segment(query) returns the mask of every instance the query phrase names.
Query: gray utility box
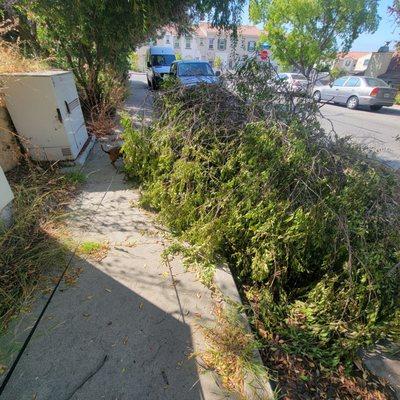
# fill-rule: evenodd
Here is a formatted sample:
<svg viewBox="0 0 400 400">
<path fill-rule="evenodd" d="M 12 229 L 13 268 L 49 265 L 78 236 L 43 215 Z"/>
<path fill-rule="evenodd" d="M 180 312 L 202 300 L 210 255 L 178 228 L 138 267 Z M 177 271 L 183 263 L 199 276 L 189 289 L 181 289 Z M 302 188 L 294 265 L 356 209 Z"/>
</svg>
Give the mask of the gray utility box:
<svg viewBox="0 0 400 400">
<path fill-rule="evenodd" d="M 6 105 L 21 141 L 33 160 L 42 161 L 75 160 L 89 139 L 85 124 L 77 91 L 72 72 L 66 71 L 43 71 L 39 72 L 2 74 L 0 78 L 5 96 Z"/>
</svg>

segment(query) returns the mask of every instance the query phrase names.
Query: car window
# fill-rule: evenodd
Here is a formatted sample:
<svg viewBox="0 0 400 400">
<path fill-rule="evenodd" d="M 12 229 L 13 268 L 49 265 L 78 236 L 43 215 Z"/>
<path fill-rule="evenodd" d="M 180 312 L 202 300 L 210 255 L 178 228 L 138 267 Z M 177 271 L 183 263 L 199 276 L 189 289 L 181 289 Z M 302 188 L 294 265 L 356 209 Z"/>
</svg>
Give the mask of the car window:
<svg viewBox="0 0 400 400">
<path fill-rule="evenodd" d="M 175 55 L 152 55 L 151 58 L 151 65 L 154 66 L 170 66 L 175 59 Z"/>
<path fill-rule="evenodd" d="M 349 79 L 345 84 L 344 86 L 349 87 L 359 87 L 361 84 L 361 82 L 359 78 L 351 77 L 353 78 L 349 78 Z"/>
<path fill-rule="evenodd" d="M 343 86 L 346 81 L 349 78 L 347 77 L 342 77 L 337 79 L 333 82 L 333 86 Z"/>
<path fill-rule="evenodd" d="M 292 74 L 292 79 L 301 80 L 306 80 L 306 77 L 304 75 L 300 74 Z"/>
<path fill-rule="evenodd" d="M 386 82 L 381 79 L 377 78 L 364 78 L 368 86 L 369 86 L 388 87 L 390 86 L 386 83 Z"/>
<path fill-rule="evenodd" d="M 180 76 L 210 76 L 214 75 L 213 71 L 208 63 L 184 63 L 179 65 L 179 69 L 178 74 Z"/>
<path fill-rule="evenodd" d="M 278 74 L 278 78 L 280 79 L 284 79 L 284 80 L 288 79 L 288 76 L 286 74 L 282 73 L 280 74 Z"/>
</svg>

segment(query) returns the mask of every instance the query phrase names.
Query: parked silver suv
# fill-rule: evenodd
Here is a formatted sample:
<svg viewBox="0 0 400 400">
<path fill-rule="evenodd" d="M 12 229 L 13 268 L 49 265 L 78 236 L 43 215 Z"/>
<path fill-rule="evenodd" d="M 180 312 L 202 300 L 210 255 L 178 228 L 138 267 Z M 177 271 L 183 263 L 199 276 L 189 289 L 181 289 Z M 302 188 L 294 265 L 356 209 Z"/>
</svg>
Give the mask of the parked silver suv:
<svg viewBox="0 0 400 400">
<path fill-rule="evenodd" d="M 371 110 L 376 111 L 380 110 L 384 106 L 393 106 L 396 93 L 396 89 L 390 87 L 387 83 L 380 79 L 371 77 L 357 76 L 345 76 L 337 79 L 331 84 L 324 86 L 315 86 L 313 92 L 313 97 L 315 101 L 330 101 L 339 104 L 344 104 L 351 109 L 355 109 L 359 106 L 369 106 Z"/>
</svg>

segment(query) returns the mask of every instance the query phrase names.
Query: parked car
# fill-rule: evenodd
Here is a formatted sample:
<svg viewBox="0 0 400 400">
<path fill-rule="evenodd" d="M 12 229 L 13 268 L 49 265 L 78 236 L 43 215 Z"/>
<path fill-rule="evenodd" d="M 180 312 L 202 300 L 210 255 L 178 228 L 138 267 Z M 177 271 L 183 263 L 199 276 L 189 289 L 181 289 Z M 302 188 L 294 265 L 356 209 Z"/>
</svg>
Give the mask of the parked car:
<svg viewBox="0 0 400 400">
<path fill-rule="evenodd" d="M 195 61 L 189 60 L 187 61 L 176 61 L 172 63 L 170 71 L 170 75 L 175 78 L 179 80 L 182 85 L 187 86 L 192 86 L 196 85 L 200 83 L 208 83 L 212 84 L 218 82 L 220 74 L 218 70 L 215 74 L 210 64 L 206 61 Z"/>
<path fill-rule="evenodd" d="M 174 51 L 171 47 L 151 46 L 146 53 L 146 61 L 147 69 L 146 71 L 148 87 L 154 89 L 154 90 L 158 88 L 163 80 L 164 76 L 169 74 L 171 65 L 175 60 L 175 56 Z"/>
<path fill-rule="evenodd" d="M 298 93 L 303 93 L 303 94 L 307 92 L 308 83 L 307 79 L 303 74 L 297 73 L 279 73 L 277 79 L 283 82 L 288 90 L 291 92 Z"/>
<path fill-rule="evenodd" d="M 315 87 L 313 93 L 314 100 L 318 102 L 322 100 L 345 105 L 350 109 L 355 109 L 359 106 L 368 106 L 371 110 L 376 111 L 380 110 L 383 106 L 393 106 L 396 94 L 396 89 L 392 88 L 385 82 L 379 78 L 360 76 L 344 76 L 337 79 L 332 83 L 328 85 L 320 86 Z"/>
</svg>

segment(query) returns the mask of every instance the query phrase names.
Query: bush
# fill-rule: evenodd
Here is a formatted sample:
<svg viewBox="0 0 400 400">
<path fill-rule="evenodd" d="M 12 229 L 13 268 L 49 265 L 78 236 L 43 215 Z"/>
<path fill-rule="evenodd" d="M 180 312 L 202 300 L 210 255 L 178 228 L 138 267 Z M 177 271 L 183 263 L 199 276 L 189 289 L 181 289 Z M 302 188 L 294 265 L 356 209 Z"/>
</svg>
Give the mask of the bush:
<svg viewBox="0 0 400 400">
<path fill-rule="evenodd" d="M 400 105 L 400 91 L 399 91 L 396 96 L 395 99 L 395 104 Z"/>
<path fill-rule="evenodd" d="M 393 174 L 347 140 L 329 136 L 322 131 L 317 121 L 315 104 L 308 98 L 296 99 L 281 88 L 270 87 L 264 83 L 271 81 L 273 72 L 268 66 L 248 60 L 230 80 L 229 91 L 222 85 L 204 85 L 193 88 L 171 87 L 156 102 L 157 122 L 140 130 L 134 129 L 129 120 L 124 120 L 124 153 L 127 174 L 142 184 L 142 204 L 156 209 L 175 234 L 197 246 L 207 260 L 213 262 L 228 261 L 261 326 L 267 333 L 265 337 L 277 335 L 284 339 L 286 350 L 304 354 L 326 367 L 334 368 L 341 362 L 349 362 L 357 349 L 371 344 L 379 338 L 387 336 L 400 338 L 399 287 L 400 229 L 399 186 Z"/>
<path fill-rule="evenodd" d="M 141 72 L 142 72 L 142 70 L 139 66 L 139 56 L 137 52 L 132 52 L 129 54 L 129 58 L 130 70 Z"/>
</svg>

